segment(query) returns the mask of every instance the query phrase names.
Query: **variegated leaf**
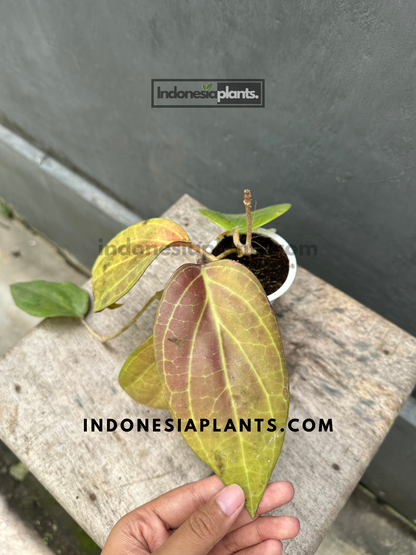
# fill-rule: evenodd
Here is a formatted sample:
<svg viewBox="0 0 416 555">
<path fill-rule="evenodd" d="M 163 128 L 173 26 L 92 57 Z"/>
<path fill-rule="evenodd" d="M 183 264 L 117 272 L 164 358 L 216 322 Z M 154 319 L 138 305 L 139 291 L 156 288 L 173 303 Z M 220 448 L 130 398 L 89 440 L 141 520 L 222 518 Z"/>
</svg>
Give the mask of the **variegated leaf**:
<svg viewBox="0 0 416 555">
<path fill-rule="evenodd" d="M 165 249 L 175 242 L 189 242 L 189 238 L 186 232 L 177 224 L 165 218 L 155 218 L 134 225 L 122 231 L 105 247 L 95 263 L 92 272 L 92 283 L 94 298 L 94 311 L 98 312 L 114 304 L 134 286 L 154 259 Z"/>
<path fill-rule="evenodd" d="M 247 510 L 254 515 L 281 450 L 285 433 L 289 401 L 288 377 L 280 334 L 274 313 L 261 285 L 253 274 L 238 262 L 223 260 L 202 265 L 188 264 L 179 268 L 168 282 L 158 308 L 154 330 L 155 353 L 158 372 L 171 413 L 176 421 L 193 419 L 198 431 L 182 431 L 183 437 L 199 457 L 209 465 L 225 484 L 237 483 L 245 490 Z M 213 420 L 223 431 L 230 419 L 238 431 L 213 432 Z M 240 419 L 251 420 L 252 430 L 240 429 Z M 210 419 L 211 426 L 200 431 L 200 419 Z M 258 431 L 255 419 L 262 419 L 262 429 Z M 275 429 L 268 425 L 269 419 L 274 421 Z"/>
<path fill-rule="evenodd" d="M 154 353 L 153 335 L 142 344 L 129 355 L 120 372 L 119 377 L 119 381 L 120 385 L 129 396 L 137 402 L 150 407 L 164 409 L 168 408 L 157 372 Z"/>
</svg>

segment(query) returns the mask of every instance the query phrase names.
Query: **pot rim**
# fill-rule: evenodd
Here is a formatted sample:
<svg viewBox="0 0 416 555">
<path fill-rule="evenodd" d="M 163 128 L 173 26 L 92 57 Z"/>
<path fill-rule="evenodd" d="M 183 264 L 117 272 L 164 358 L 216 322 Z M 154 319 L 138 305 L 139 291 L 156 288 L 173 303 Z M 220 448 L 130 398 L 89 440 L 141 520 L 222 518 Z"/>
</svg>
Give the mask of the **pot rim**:
<svg viewBox="0 0 416 555">
<path fill-rule="evenodd" d="M 289 261 L 289 271 L 286 279 L 282 286 L 277 290 L 269 295 L 268 296 L 269 302 L 272 302 L 284 294 L 292 285 L 296 276 L 297 270 L 297 262 L 296 257 L 289 243 L 282 237 L 270 229 L 262 228 L 253 230 L 253 235 L 256 234 L 268 237 L 283 248 Z M 221 241 L 222 237 L 213 240 L 206 249 L 210 255 L 214 249 Z M 228 236 L 233 233 L 230 231 L 223 236 Z"/>
</svg>

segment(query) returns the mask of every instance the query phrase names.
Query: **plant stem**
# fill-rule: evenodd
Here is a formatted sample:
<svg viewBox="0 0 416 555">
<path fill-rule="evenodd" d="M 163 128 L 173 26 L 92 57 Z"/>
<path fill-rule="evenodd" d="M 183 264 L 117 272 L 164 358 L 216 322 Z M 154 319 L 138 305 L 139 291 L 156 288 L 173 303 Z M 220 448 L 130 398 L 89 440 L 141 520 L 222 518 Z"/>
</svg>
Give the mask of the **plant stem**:
<svg viewBox="0 0 416 555">
<path fill-rule="evenodd" d="M 103 337 L 99 335 L 96 331 L 91 328 L 87 322 L 86 322 L 84 317 L 81 317 L 80 319 L 83 324 L 91 334 L 95 337 L 101 342 L 103 343 Z"/>
<path fill-rule="evenodd" d="M 251 246 L 252 232 L 251 209 L 251 194 L 250 190 L 244 190 L 244 203 L 246 211 L 247 230 L 246 235 L 246 244 L 241 244 L 238 228 L 234 229 L 233 240 L 234 244 L 238 250 L 239 254 L 237 255 L 240 257 L 245 256 L 249 256 L 249 257 L 253 254 L 257 254 L 257 251 Z"/>
<path fill-rule="evenodd" d="M 246 211 L 247 228 L 246 241 L 246 246 L 251 247 L 252 232 L 251 209 L 251 194 L 250 190 L 245 190 L 244 193 L 244 203 Z"/>
<path fill-rule="evenodd" d="M 212 261 L 215 261 L 217 258 L 213 255 L 204 250 L 203 248 L 198 245 L 195 244 L 190 242 L 189 247 L 205 257 Z"/>
<path fill-rule="evenodd" d="M 162 295 L 163 291 L 159 291 L 155 293 L 155 294 L 134 317 L 131 321 L 126 324 L 123 328 L 112 334 L 107 336 L 102 336 L 98 334 L 95 330 L 93 330 L 85 320 L 82 316 L 81 321 L 90 333 L 95 337 L 102 343 L 104 344 L 108 341 L 113 339 L 119 336 L 138 320 L 138 319 L 145 311 L 151 304 L 155 299 L 160 300 Z"/>
<path fill-rule="evenodd" d="M 225 231 L 218 235 L 215 239 L 215 240 L 218 244 L 223 238 L 229 234 L 229 232 L 230 231 L 226 230 Z"/>
<path fill-rule="evenodd" d="M 231 248 L 227 250 L 226 250 L 216 257 L 216 260 L 220 260 L 225 258 L 231 254 L 238 252 L 238 249 L 236 248 Z"/>
<path fill-rule="evenodd" d="M 235 228 L 233 235 L 233 242 L 239 253 L 239 257 L 243 256 L 243 252 L 244 246 L 241 242 L 240 239 L 240 235 L 238 229 L 239 228 Z"/>
<path fill-rule="evenodd" d="M 211 261 L 215 261 L 217 258 L 213 255 L 204 250 L 202 247 L 194 243 L 190 242 L 185 242 L 177 241 L 179 242 L 174 242 L 170 244 L 170 247 L 179 246 L 184 246 L 193 250 L 197 252 Z"/>
</svg>

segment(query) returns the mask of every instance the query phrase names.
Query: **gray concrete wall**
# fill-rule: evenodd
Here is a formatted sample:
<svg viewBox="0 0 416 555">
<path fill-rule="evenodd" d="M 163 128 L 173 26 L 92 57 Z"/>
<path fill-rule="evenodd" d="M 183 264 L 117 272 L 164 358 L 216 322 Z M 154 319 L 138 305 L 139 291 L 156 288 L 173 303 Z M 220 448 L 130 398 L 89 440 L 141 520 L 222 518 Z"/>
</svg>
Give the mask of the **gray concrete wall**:
<svg viewBox="0 0 416 555">
<path fill-rule="evenodd" d="M 278 231 L 294 244 L 317 244 L 318 256 L 300 256 L 298 262 L 411 332 L 416 333 L 414 285 L 415 281 L 416 193 L 415 32 L 416 4 L 410 0 L 392 0 L 359 2 L 320 0 L 211 1 L 75 0 L 66 3 L 47 0 L 16 0 L 0 4 L 0 113 L 9 126 L 32 138 L 37 144 L 91 178 L 142 217 L 157 216 L 186 191 L 214 209 L 241 211 L 241 189 L 250 187 L 260 207 L 274 202 L 291 202 L 294 208 L 277 222 Z M 266 78 L 266 109 L 158 109 L 150 109 L 150 78 Z M 21 196 L 22 209 L 30 215 L 31 205 Z"/>
<path fill-rule="evenodd" d="M 44 234 L 69 255 L 73 255 L 88 271 L 99 252 L 100 238 L 104 245 L 121 230 L 141 220 L 137 215 L 71 170 L 64 166 L 5 127 L 0 124 L 0 196 L 15 207 L 20 215 L 24 217 L 30 225 Z"/>
</svg>

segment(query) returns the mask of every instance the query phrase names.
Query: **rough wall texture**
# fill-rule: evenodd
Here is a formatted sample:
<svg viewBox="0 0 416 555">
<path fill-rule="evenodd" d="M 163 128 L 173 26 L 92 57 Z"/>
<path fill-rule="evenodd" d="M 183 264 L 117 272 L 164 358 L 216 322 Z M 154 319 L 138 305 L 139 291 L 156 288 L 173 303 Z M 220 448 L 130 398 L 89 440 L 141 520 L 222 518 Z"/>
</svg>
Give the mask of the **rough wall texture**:
<svg viewBox="0 0 416 555">
<path fill-rule="evenodd" d="M 213 208 L 239 212 L 243 187 L 251 187 L 259 206 L 280 201 L 293 203 L 293 209 L 277 223 L 278 231 L 294 244 L 316 244 L 319 254 L 299 256 L 299 263 L 408 330 L 416 334 L 414 284 L 416 280 L 414 241 L 416 237 L 416 188 L 412 186 L 416 176 L 415 37 L 416 3 L 406 0 L 357 2 L 321 0 L 210 1 L 182 0 L 173 3 L 160 0 L 100 0 L 61 2 L 17 0 L 0 5 L 0 113 L 41 145 L 94 178 L 144 218 L 160 214 L 185 191 Z M 151 110 L 150 106 L 150 78 L 186 77 L 266 78 L 266 109 Z"/>
</svg>

